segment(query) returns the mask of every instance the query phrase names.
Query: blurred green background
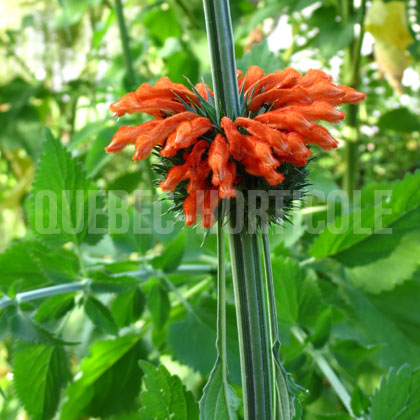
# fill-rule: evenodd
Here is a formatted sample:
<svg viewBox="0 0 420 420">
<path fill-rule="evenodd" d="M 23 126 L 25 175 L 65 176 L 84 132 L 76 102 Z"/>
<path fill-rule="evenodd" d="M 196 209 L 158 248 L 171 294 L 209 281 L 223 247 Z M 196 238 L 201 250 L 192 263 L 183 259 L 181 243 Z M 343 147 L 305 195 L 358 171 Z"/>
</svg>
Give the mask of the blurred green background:
<svg viewBox="0 0 420 420">
<path fill-rule="evenodd" d="M 279 271 L 300 279 L 283 287 L 298 288 L 296 301 L 284 310 L 289 291 L 278 293 L 286 366 L 301 384 L 312 391 L 305 408 L 305 419 L 321 419 L 320 413 L 344 412 L 342 406 L 305 348 L 288 329 L 297 324 L 311 337 L 312 345 L 327 351 L 330 359 L 363 405 L 388 368 L 410 362 L 413 368 L 420 365 L 420 323 L 418 305 L 420 295 L 419 254 L 419 204 L 395 210 L 402 217 L 412 210 L 411 223 L 385 254 L 377 253 L 366 262 L 366 250 L 379 249 L 380 240 L 371 238 L 366 248 L 352 244 L 347 258 L 335 258 L 341 251 L 318 252 L 309 250 L 314 240 L 325 240 L 307 227 L 327 219 L 327 210 L 340 204 L 325 201 L 325 194 L 342 188 L 348 192 L 362 189 L 362 208 L 376 205 L 370 193 L 379 188 L 393 191 L 405 176 L 420 168 L 420 6 L 417 1 L 387 2 L 356 0 L 231 0 L 238 68 L 245 70 L 256 63 L 268 73 L 291 65 L 302 72 L 314 67 L 333 74 L 335 82 L 350 85 L 368 94 L 366 101 L 357 107 L 349 107 L 346 122 L 329 127 L 341 146 L 328 154 L 316 151 L 310 178 L 312 185 L 301 209 L 294 214 L 295 226 L 276 227 L 271 236 L 273 255 Z M 151 189 L 155 177 L 148 162 L 133 163 L 130 151 L 111 156 L 103 151 L 120 124 L 142 123 L 142 116 L 127 116 L 117 122 L 108 110 L 108 105 L 143 82 L 153 82 L 166 75 L 176 82 L 207 80 L 211 84 L 210 65 L 202 5 L 199 0 L 123 1 L 123 17 L 119 13 L 122 2 L 110 0 L 0 0 L 0 252 L 0 290 L 10 294 L 64 281 L 47 275 L 45 252 L 38 256 L 29 227 L 30 212 L 27 202 L 38 159 L 43 149 L 44 127 L 48 126 L 99 190 L 111 190 Z M 181 321 L 188 313 L 166 282 L 153 277 L 129 295 L 107 295 L 99 304 L 111 308 L 115 329 L 147 327 L 148 350 L 140 350 L 141 357 L 163 361 L 172 373 L 177 373 L 198 398 L 212 363 L 213 351 L 207 358 L 194 355 L 175 335 L 190 328 L 202 328 L 190 319 Z M 121 237 L 111 232 L 97 245 L 79 244 L 84 268 L 74 268 L 72 282 L 101 269 L 129 276 L 162 251 L 176 268 L 181 263 L 215 265 L 215 236 L 210 234 L 202 248 L 203 232 L 196 229 L 181 233 L 181 223 L 171 235 Z M 58 330 L 67 332 L 66 340 L 82 341 L 81 345 L 70 348 L 72 372 L 75 376 L 91 345 L 111 332 L 86 307 L 86 295 L 73 295 L 77 308 L 67 307 L 65 325 Z M 37 419 L 51 418 L 19 389 L 13 391 L 12 354 L 14 328 L 2 322 L 4 343 L 0 346 L 0 385 L 7 399 L 0 398 L 0 419 L 27 418 L 23 406 Z M 170 280 L 215 329 L 214 273 L 208 274 L 170 274 Z M 84 388 L 76 380 L 67 395 L 75 411 L 61 418 L 91 417 L 129 419 L 116 404 L 102 405 L 100 399 L 83 404 L 74 396 Z M 36 318 L 41 300 L 21 311 L 55 332 L 61 315 Z M 407 190 L 406 200 L 420 187 L 418 173 Z M 128 412 L 141 406 L 137 394 L 127 401 Z M 203 347 L 212 347 L 215 331 L 198 333 L 207 337 Z M 232 379 L 239 394 L 237 368 L 231 368 Z M 135 293 L 147 296 L 146 315 L 142 318 L 145 303 Z M 124 315 L 128 302 L 132 302 L 134 313 Z M 21 263 L 32 266 L 26 271 L 19 268 Z M 73 248 L 65 244 L 63 251 L 73 252 Z M 176 247 L 183 252 L 172 256 Z M 162 261 L 153 265 L 166 268 Z"/>
</svg>

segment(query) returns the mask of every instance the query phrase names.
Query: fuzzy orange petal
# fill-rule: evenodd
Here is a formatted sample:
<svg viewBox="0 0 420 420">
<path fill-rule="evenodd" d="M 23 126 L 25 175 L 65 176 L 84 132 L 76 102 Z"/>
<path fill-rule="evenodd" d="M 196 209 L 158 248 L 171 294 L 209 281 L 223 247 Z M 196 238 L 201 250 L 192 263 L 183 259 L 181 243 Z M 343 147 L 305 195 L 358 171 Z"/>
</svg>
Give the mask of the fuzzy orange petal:
<svg viewBox="0 0 420 420">
<path fill-rule="evenodd" d="M 244 148 L 244 153 L 246 156 L 254 158 L 265 165 L 275 168 L 280 165 L 279 161 L 273 155 L 272 151 L 271 146 L 264 141 L 254 136 L 250 136 L 246 135 L 246 142 Z"/>
<path fill-rule="evenodd" d="M 275 111 L 280 114 L 286 114 L 290 112 L 299 112 L 303 117 L 309 121 L 317 121 L 322 120 L 327 121 L 333 123 L 343 120 L 345 117 L 345 113 L 338 110 L 332 105 L 330 103 L 323 101 L 318 101 L 311 104 L 300 104 L 287 106 Z"/>
<path fill-rule="evenodd" d="M 191 121 L 185 121 L 180 124 L 177 128 L 175 133 L 169 137 L 164 148 L 163 148 L 160 155 L 167 156 L 173 156 L 181 149 L 188 148 L 196 142 L 198 138 L 213 128 L 211 121 L 207 118 L 203 117 L 199 117 Z"/>
<path fill-rule="evenodd" d="M 119 117 L 127 113 L 146 113 L 155 117 L 156 118 L 162 118 L 163 114 L 179 113 L 185 111 L 185 106 L 177 100 L 174 100 L 170 98 L 160 97 L 153 97 L 146 99 L 139 99 L 135 92 L 130 92 L 122 97 L 120 100 L 115 103 L 111 104 L 110 109 L 113 112 Z"/>
<path fill-rule="evenodd" d="M 140 135 L 136 142 L 136 151 L 133 160 L 137 161 L 144 159 L 148 156 L 155 146 L 162 144 L 165 140 L 176 128 L 181 122 L 198 118 L 198 115 L 192 112 L 187 111 L 167 118 L 158 122 L 160 123 L 149 131 Z"/>
<path fill-rule="evenodd" d="M 305 90 L 299 86 L 295 86 L 289 89 L 273 89 L 255 96 L 248 105 L 248 109 L 253 112 L 257 112 L 264 104 L 268 104 L 272 106 L 273 109 L 276 109 L 286 105 L 298 103 L 311 103 L 312 99 Z"/>
<path fill-rule="evenodd" d="M 274 128 L 296 132 L 302 135 L 305 139 L 305 143 L 311 143 L 320 145 L 324 149 L 329 149 L 337 147 L 338 143 L 329 133 L 324 127 L 312 123 L 303 117 L 303 115 L 297 112 L 280 113 L 276 111 L 273 111 L 257 116 L 256 120 L 269 125 Z"/>
<path fill-rule="evenodd" d="M 175 98 L 178 96 L 187 102 L 192 101 L 197 104 L 199 103 L 198 99 L 192 91 L 182 84 L 173 82 L 167 77 L 163 77 L 158 80 L 153 87 L 154 92 L 154 96 L 167 96 Z M 136 90 L 137 95 L 141 98 L 144 94 L 149 95 L 152 90 L 146 90 L 145 89 L 143 93 L 141 89 L 142 85 Z"/>
<path fill-rule="evenodd" d="M 234 187 L 234 184 L 236 176 L 236 164 L 233 162 L 228 162 L 227 164 L 226 173 L 223 179 L 220 183 L 219 188 L 219 198 L 234 198 L 236 195 L 236 191 Z"/>
<path fill-rule="evenodd" d="M 205 228 L 210 228 L 214 224 L 215 220 L 215 210 L 220 200 L 217 188 L 211 188 L 205 192 L 204 199 L 200 205 L 200 212 L 202 219 L 202 226 Z"/>
<path fill-rule="evenodd" d="M 182 165 L 176 165 L 171 168 L 168 172 L 166 177 L 160 184 L 160 188 L 164 191 L 174 191 L 179 182 L 180 182 L 186 178 L 187 167 L 186 163 Z"/>
<path fill-rule="evenodd" d="M 235 159 L 240 161 L 243 157 L 242 153 L 242 149 L 244 144 L 244 135 L 240 133 L 235 125 L 232 120 L 227 117 L 223 117 L 221 122 L 221 126 L 224 130 L 227 138 L 229 142 L 229 148 L 231 153 Z"/>
<path fill-rule="evenodd" d="M 245 92 L 253 85 L 259 80 L 265 76 L 264 72 L 260 67 L 256 66 L 250 66 L 246 74 L 240 79 L 238 84 L 239 90 L 240 91 L 243 89 Z"/>
<path fill-rule="evenodd" d="M 288 147 L 288 155 L 284 156 L 284 160 L 294 164 L 294 165 L 299 166 L 305 165 L 307 163 L 307 159 L 312 155 L 311 151 L 306 147 L 303 136 L 294 132 L 290 132 L 292 133 L 287 133 L 283 134 L 287 137 Z"/>
<path fill-rule="evenodd" d="M 190 194 L 196 191 L 200 191 L 204 189 L 206 185 L 208 185 L 206 179 L 209 175 L 211 170 L 208 164 L 208 160 L 204 159 L 203 161 L 199 162 L 199 164 L 195 166 L 191 166 L 188 172 L 187 177 L 189 178 L 189 182 L 187 188 L 187 192 Z"/>
<path fill-rule="evenodd" d="M 153 121 L 149 121 L 142 124 L 134 127 L 128 126 L 124 126 L 120 127 L 113 137 L 109 145 L 105 148 L 106 152 L 111 153 L 115 153 L 119 152 L 124 149 L 126 145 L 132 144 L 134 145 L 138 136 L 150 130 L 155 127 L 159 122 L 154 120 Z"/>
<path fill-rule="evenodd" d="M 332 77 L 324 72 L 320 70 L 314 69 L 309 69 L 305 74 L 299 81 L 299 85 L 303 87 L 307 87 L 311 86 L 320 80 L 325 80 L 329 82 L 332 80 Z"/>
<path fill-rule="evenodd" d="M 251 94 L 252 92 L 254 96 L 260 94 L 264 89 L 264 93 L 272 89 L 277 88 L 289 88 L 295 85 L 302 76 L 298 71 L 292 68 L 286 68 L 286 69 L 277 71 L 277 72 L 269 74 L 265 76 L 249 87 L 246 93 Z"/>
<path fill-rule="evenodd" d="M 247 173 L 255 176 L 262 177 L 266 178 L 266 179 L 269 184 L 274 186 L 279 184 L 284 180 L 284 176 L 280 173 L 276 171 L 274 167 L 270 165 L 266 165 L 259 160 L 254 158 L 250 156 L 246 156 L 242 162 Z"/>
<path fill-rule="evenodd" d="M 235 121 L 235 125 L 237 125 L 246 128 L 249 133 L 258 138 L 263 139 L 269 143 L 273 148 L 277 155 L 281 156 L 288 153 L 288 148 L 287 139 L 281 134 L 284 134 L 254 119 L 247 118 L 243 117 L 238 117 Z"/>
<path fill-rule="evenodd" d="M 230 156 L 229 147 L 223 135 L 217 134 L 211 145 L 209 152 L 209 165 L 213 173 L 212 180 L 213 185 L 218 186 L 225 177 L 226 176 L 227 164 Z"/>
<path fill-rule="evenodd" d="M 197 219 L 197 198 L 195 193 L 188 195 L 184 201 L 183 205 L 183 209 L 185 216 L 185 224 L 186 226 L 190 226 L 196 223 Z"/>
<path fill-rule="evenodd" d="M 320 80 L 305 89 L 309 96 L 315 101 L 325 101 L 335 106 L 342 104 L 342 101 L 346 93 L 338 86 L 326 80 Z"/>
</svg>

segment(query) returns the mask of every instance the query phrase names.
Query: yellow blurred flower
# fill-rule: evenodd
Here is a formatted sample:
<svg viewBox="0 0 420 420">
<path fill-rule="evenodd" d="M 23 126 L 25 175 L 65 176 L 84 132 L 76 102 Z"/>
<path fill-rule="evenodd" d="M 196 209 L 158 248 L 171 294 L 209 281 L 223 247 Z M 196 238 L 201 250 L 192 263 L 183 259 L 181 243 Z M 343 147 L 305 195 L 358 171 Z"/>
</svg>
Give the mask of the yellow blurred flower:
<svg viewBox="0 0 420 420">
<path fill-rule="evenodd" d="M 399 1 L 393 1 L 385 3 L 381 0 L 375 0 L 372 4 L 366 16 L 365 29 L 372 34 L 375 40 L 375 56 L 379 69 L 383 73 L 390 84 L 398 93 L 402 93 L 402 88 L 401 81 L 403 73 L 409 62 L 410 56 L 406 49 L 410 44 L 414 41 L 409 31 L 406 18 L 406 6 L 405 2 Z"/>
</svg>

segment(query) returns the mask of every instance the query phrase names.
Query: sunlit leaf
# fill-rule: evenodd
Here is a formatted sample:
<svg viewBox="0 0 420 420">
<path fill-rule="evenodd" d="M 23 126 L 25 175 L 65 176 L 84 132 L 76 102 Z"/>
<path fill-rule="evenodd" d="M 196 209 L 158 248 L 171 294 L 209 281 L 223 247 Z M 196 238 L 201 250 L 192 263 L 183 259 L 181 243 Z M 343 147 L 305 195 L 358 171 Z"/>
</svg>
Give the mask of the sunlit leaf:
<svg viewBox="0 0 420 420">
<path fill-rule="evenodd" d="M 237 420 L 237 415 L 236 413 L 241 403 L 231 386 L 226 382 L 223 376 L 223 368 L 220 358 L 218 358 L 207 383 L 203 391 L 203 395 L 200 401 L 200 420 Z"/>
<path fill-rule="evenodd" d="M 388 373 L 387 377 L 382 378 L 380 387 L 376 392 L 372 401 L 372 405 L 369 420 L 381 420 L 385 419 L 396 420 L 414 420 L 420 416 L 420 369 L 411 370 L 407 364 L 398 369 L 392 367 Z"/>
<path fill-rule="evenodd" d="M 80 369 L 82 375 L 70 385 L 65 394 L 67 398 L 61 410 L 61 420 L 69 420 L 84 417 L 107 417 L 131 410 L 140 389 L 142 373 L 138 365 L 138 360 L 146 358 L 147 354 L 139 335 L 127 335 L 113 340 L 97 342 L 91 347 L 89 356 L 83 360 Z"/>
<path fill-rule="evenodd" d="M 109 334 L 116 335 L 118 332 L 118 327 L 109 309 L 99 300 L 92 296 L 88 296 L 85 303 L 84 308 L 87 315 L 94 325 L 101 329 L 105 332 Z"/>
<path fill-rule="evenodd" d="M 171 375 L 163 365 L 156 367 L 149 363 L 144 361 L 140 361 L 140 366 L 144 374 L 144 384 L 146 389 L 141 394 L 142 407 L 139 413 L 141 420 L 164 420 L 168 419 L 179 420 L 198 420 L 198 406 L 192 393 L 186 390 L 181 381 L 176 375 Z"/>
<path fill-rule="evenodd" d="M 54 245 L 72 242 L 78 244 L 82 242 L 97 243 L 106 231 L 106 219 L 103 208 L 104 204 L 103 196 L 86 176 L 80 164 L 72 157 L 70 153 L 50 132 L 46 130 L 46 139 L 44 143 L 44 150 L 38 163 L 29 206 L 30 210 L 30 222 L 33 232 L 47 242 Z"/>
<path fill-rule="evenodd" d="M 61 391 L 69 380 L 71 376 L 69 362 L 67 355 L 62 347 L 53 346 L 42 344 L 27 343 L 19 341 L 15 348 L 13 362 L 14 385 L 19 398 L 33 420 L 48 420 L 53 417 L 58 407 Z"/>
</svg>

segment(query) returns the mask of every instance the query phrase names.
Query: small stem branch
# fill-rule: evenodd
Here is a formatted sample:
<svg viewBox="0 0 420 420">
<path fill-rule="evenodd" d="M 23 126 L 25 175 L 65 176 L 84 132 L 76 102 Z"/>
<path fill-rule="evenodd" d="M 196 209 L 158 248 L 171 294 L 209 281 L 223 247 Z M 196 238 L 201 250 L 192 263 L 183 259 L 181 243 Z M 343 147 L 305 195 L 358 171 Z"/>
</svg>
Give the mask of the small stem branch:
<svg viewBox="0 0 420 420">
<path fill-rule="evenodd" d="M 351 399 L 350 395 L 345 387 L 340 380 L 326 359 L 321 352 L 313 348 L 313 347 L 310 343 L 306 345 L 306 350 L 308 354 L 312 357 L 318 366 L 321 371 L 325 376 L 348 412 L 352 418 L 357 419 L 357 417 L 355 416 L 351 407 Z M 295 326 L 291 328 L 291 332 L 300 343 L 305 343 L 306 335 L 299 327 Z"/>
<path fill-rule="evenodd" d="M 178 299 L 180 301 L 187 311 L 192 312 L 194 312 L 194 309 L 192 307 L 186 299 L 180 292 L 176 286 L 172 283 L 166 275 L 165 273 L 161 272 L 160 271 L 159 277 L 161 277 L 170 290 L 174 292 Z"/>
<path fill-rule="evenodd" d="M 0 299 L 0 309 L 13 305 L 45 298 L 61 294 L 81 291 L 85 291 L 90 286 L 90 279 L 86 279 L 79 282 L 68 283 L 51 286 L 19 293 L 13 298 L 6 296 Z M 190 275 L 211 273 L 216 271 L 215 266 L 192 264 L 185 264 L 178 267 L 176 273 L 181 274 L 186 274 Z M 130 275 L 138 279 L 139 283 L 144 280 L 152 276 L 160 276 L 162 271 L 150 269 L 143 269 L 130 272 L 120 273 L 123 275 Z M 173 284 L 168 280 L 171 285 Z"/>
<path fill-rule="evenodd" d="M 20 293 L 17 294 L 14 299 L 7 297 L 3 297 L 0 301 L 0 309 L 9 306 L 22 303 L 45 298 L 57 295 L 85 290 L 88 285 L 88 281 L 82 281 L 73 283 L 57 285 L 38 289 Z"/>
<path fill-rule="evenodd" d="M 127 79 L 130 89 L 134 89 L 136 84 L 136 80 L 135 76 L 133 63 L 130 50 L 129 44 L 129 40 L 125 18 L 123 9 L 122 0 L 115 0 L 115 8 L 117 16 L 122 47 L 126 66 Z"/>
</svg>

